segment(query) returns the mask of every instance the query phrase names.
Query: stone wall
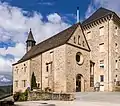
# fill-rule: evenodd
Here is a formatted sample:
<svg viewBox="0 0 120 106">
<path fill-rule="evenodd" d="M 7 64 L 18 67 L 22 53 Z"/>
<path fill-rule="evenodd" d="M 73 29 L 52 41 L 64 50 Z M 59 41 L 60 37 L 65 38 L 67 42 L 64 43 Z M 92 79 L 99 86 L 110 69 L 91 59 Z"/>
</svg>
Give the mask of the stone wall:
<svg viewBox="0 0 120 106">
<path fill-rule="evenodd" d="M 35 57 L 30 59 L 30 76 L 32 76 L 33 71 L 36 78 L 36 81 L 38 88 L 41 88 L 41 81 L 42 83 L 41 78 L 41 65 L 42 67 L 41 60 L 41 55 L 39 55 Z M 38 86 L 38 84 L 39 84 L 39 85 Z"/>
<path fill-rule="evenodd" d="M 114 86 L 112 87 L 113 89 L 116 82 L 114 80 L 120 81 L 120 54 L 119 56 L 120 52 L 120 25 L 117 23 L 111 20 L 110 35 L 111 33 L 111 61 L 110 59 L 111 67 L 111 77 L 110 75 L 111 79 L 111 86 Z M 115 32 L 116 28 L 117 26 L 117 34 L 115 33 L 116 31 Z M 117 64 L 118 64 L 116 69 L 116 61 L 117 59 Z M 116 44 L 117 42 L 117 46 L 116 48 Z M 116 50 L 117 47 L 117 52 Z M 117 74 L 117 78 L 116 76 Z"/>
<path fill-rule="evenodd" d="M 19 64 L 17 64 L 13 66 L 13 71 L 12 69 L 13 73 L 13 94 L 14 92 L 23 91 L 24 92 L 29 85 L 30 87 L 30 61 L 29 60 L 24 62 L 23 62 Z M 23 80 L 26 80 L 25 86 L 24 88 Z M 16 81 L 18 81 L 18 86 L 16 86 Z M 26 70 L 25 68 L 26 66 Z"/>
<path fill-rule="evenodd" d="M 77 74 L 81 74 L 83 76 L 82 79 L 81 84 L 82 82 L 81 86 L 81 90 L 82 92 L 86 91 L 90 91 L 90 63 L 89 52 L 78 48 L 76 48 L 70 45 L 67 45 L 66 50 L 66 59 L 67 57 L 66 62 L 66 67 L 67 77 L 66 75 L 67 79 L 66 78 L 67 82 L 67 92 L 75 92 L 76 90 L 76 78 Z M 76 61 L 76 54 L 77 52 L 81 52 L 83 56 L 84 61 L 82 65 L 78 65 Z"/>
<path fill-rule="evenodd" d="M 58 47 L 45 52 L 42 55 L 42 78 L 43 88 L 45 88 L 49 86 L 54 92 L 66 92 L 66 80 L 65 65 L 65 45 L 60 46 Z M 50 72 L 46 72 L 46 63 L 48 63 L 49 71 Z M 50 53 L 52 52 L 53 53 L 53 57 L 51 61 L 51 57 Z"/>
<path fill-rule="evenodd" d="M 90 87 L 90 54 L 89 47 L 87 43 L 86 39 L 80 26 L 78 26 L 78 27 L 68 42 L 68 44 L 66 46 L 66 71 L 67 75 L 66 73 L 67 87 L 67 92 L 76 92 L 76 77 L 79 73 L 80 74 L 82 75 L 81 80 L 81 92 L 90 91 L 93 89 L 91 88 Z M 78 64 L 76 60 L 76 55 L 78 52 L 81 53 L 80 59 L 83 59 L 83 63 L 82 64 Z M 75 37 L 75 41 L 74 43 L 74 39 Z"/>
<path fill-rule="evenodd" d="M 118 79 L 120 78 L 119 73 L 120 75 L 120 68 L 119 59 L 120 47 L 119 49 L 120 43 L 120 35 L 119 37 L 120 31 L 120 26 L 111 19 L 100 23 L 96 25 L 93 26 L 95 27 L 92 27 L 86 30 L 84 30 L 86 36 L 91 49 L 90 58 L 93 62 L 95 62 L 95 80 L 94 85 L 97 82 L 99 82 L 102 84 L 100 85 L 104 85 L 104 91 L 113 91 L 114 85 L 114 80 L 116 75 L 118 75 Z M 100 43 L 104 43 L 104 51 L 102 52 L 99 51 L 99 44 L 102 44 Z M 104 69 L 101 69 L 100 66 L 100 60 L 104 60 Z M 100 79 L 100 75 L 104 75 L 104 82 L 100 82 Z M 100 36 L 100 27 L 103 27 L 104 29 L 102 33 L 104 34 Z M 118 47 L 118 51 L 116 54 L 115 47 L 115 43 L 117 43 Z M 115 29 L 116 25 L 118 29 L 118 35 L 115 35 Z M 118 69 L 115 68 L 116 64 L 116 59 L 118 62 Z"/>
<path fill-rule="evenodd" d="M 64 93 L 53 93 L 41 92 L 35 91 L 37 92 L 33 91 L 31 92 L 29 92 L 28 95 L 28 99 L 29 101 L 36 100 L 59 100 L 66 101 L 70 101 L 74 100 L 75 96 L 74 98 L 74 94 Z"/>
<path fill-rule="evenodd" d="M 94 84 L 95 86 L 96 82 L 99 82 L 102 84 L 100 85 L 104 85 L 104 90 L 107 91 L 108 91 L 108 33 L 109 35 L 108 29 L 109 25 L 108 27 L 108 21 L 106 21 L 101 23 L 100 23 L 96 25 L 95 26 L 88 29 L 89 30 L 84 30 L 84 32 L 87 38 L 87 40 L 91 50 L 90 55 L 90 59 L 95 63 L 94 70 Z M 100 60 L 104 60 L 104 69 L 100 68 Z M 104 49 L 101 53 L 100 48 L 100 44 L 101 44 L 104 43 Z M 100 75 L 104 75 L 104 82 L 100 82 L 100 79 Z M 103 35 L 100 35 L 100 28 L 103 27 Z M 88 34 L 89 33 L 91 34 Z M 89 37 L 90 36 L 92 37 Z"/>
</svg>

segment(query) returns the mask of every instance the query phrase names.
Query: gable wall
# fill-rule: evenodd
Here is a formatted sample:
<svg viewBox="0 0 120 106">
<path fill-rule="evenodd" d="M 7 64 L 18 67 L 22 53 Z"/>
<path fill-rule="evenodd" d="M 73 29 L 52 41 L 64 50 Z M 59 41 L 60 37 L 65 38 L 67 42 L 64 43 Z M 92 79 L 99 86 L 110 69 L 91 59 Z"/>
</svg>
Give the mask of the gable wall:
<svg viewBox="0 0 120 106">
<path fill-rule="evenodd" d="M 87 91 L 89 91 L 93 88 L 90 88 L 90 54 L 88 46 L 83 34 L 83 33 L 80 26 L 78 26 L 78 27 L 68 42 L 68 44 L 66 46 L 66 69 L 67 75 L 66 73 L 67 83 L 66 81 L 67 85 L 67 92 L 76 92 L 76 78 L 77 74 L 81 74 L 83 76 L 82 79 L 81 84 L 82 82 L 81 86 L 81 90 L 82 92 Z M 76 55 L 78 52 L 82 53 L 83 59 L 83 63 L 80 65 L 79 66 L 76 60 Z M 76 38 L 76 42 L 74 44 L 74 37 Z M 79 42 L 78 40 L 78 36 L 80 36 Z M 84 41 L 84 47 L 82 43 L 82 42 Z"/>
</svg>

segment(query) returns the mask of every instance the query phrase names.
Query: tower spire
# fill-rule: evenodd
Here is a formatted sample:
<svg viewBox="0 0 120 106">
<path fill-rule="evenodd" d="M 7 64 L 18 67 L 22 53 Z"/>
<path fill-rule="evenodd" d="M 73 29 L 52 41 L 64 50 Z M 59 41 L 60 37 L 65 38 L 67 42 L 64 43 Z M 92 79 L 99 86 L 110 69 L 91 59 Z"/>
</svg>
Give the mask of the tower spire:
<svg viewBox="0 0 120 106">
<path fill-rule="evenodd" d="M 36 41 L 34 39 L 31 28 L 30 29 L 26 43 L 26 47 L 27 45 L 26 49 L 28 50 L 26 50 L 27 52 L 34 46 L 35 46 Z"/>
</svg>

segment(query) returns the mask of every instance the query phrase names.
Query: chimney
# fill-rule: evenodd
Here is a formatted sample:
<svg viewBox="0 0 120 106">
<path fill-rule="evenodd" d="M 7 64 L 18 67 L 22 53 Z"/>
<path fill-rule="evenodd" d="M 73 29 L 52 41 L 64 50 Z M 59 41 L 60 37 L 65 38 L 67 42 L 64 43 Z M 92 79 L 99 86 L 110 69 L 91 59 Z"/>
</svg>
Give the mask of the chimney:
<svg viewBox="0 0 120 106">
<path fill-rule="evenodd" d="M 79 11 L 79 7 L 77 7 L 77 23 L 80 22 L 80 17 L 79 14 L 80 16 Z"/>
</svg>

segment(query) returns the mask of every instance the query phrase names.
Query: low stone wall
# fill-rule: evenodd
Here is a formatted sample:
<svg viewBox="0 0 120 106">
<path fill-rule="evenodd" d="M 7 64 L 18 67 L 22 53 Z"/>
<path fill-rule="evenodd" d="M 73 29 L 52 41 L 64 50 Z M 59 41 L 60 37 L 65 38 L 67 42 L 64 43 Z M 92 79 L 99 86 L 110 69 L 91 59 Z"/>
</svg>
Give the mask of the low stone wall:
<svg viewBox="0 0 120 106">
<path fill-rule="evenodd" d="M 116 92 L 120 92 L 120 86 L 114 86 L 114 87 L 113 91 Z"/>
<path fill-rule="evenodd" d="M 74 94 L 62 93 L 51 93 L 36 91 L 30 91 L 28 94 L 28 99 L 29 101 L 36 100 L 57 100 L 70 101 L 74 100 Z"/>
</svg>

